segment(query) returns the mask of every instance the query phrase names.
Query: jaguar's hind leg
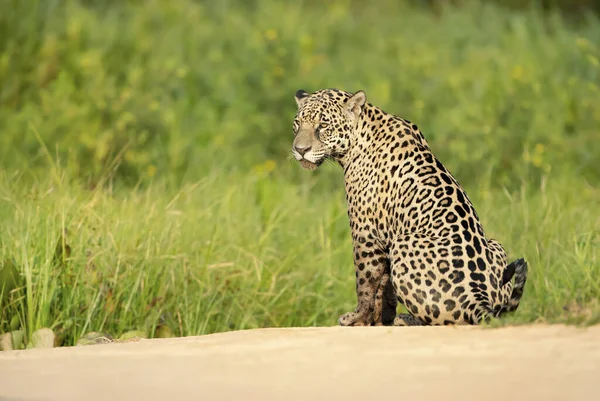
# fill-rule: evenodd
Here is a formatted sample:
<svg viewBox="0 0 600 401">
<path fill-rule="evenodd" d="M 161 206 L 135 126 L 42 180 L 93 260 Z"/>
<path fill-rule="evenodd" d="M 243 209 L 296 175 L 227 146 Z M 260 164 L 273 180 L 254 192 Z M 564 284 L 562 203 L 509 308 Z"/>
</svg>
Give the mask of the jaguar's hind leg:
<svg viewBox="0 0 600 401">
<path fill-rule="evenodd" d="M 394 320 L 394 326 L 420 326 L 427 325 L 419 319 L 408 313 L 402 313 L 397 316 Z"/>
</svg>

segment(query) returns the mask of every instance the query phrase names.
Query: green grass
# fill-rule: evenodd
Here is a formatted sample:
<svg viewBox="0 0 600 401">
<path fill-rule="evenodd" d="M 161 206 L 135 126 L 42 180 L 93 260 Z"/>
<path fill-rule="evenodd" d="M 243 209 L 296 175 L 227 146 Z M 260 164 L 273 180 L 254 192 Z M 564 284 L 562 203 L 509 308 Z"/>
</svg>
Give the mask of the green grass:
<svg viewBox="0 0 600 401">
<path fill-rule="evenodd" d="M 31 183 L 18 176 L 0 178 L 0 219 L 4 222 L 0 257 L 13 260 L 23 274 L 22 288 L 13 292 L 10 303 L 3 303 L 2 327 L 7 330 L 10 319 L 16 315 L 28 333 L 39 327 L 53 327 L 69 345 L 87 331 L 104 331 L 116 336 L 134 328 L 152 334 L 158 324 L 166 324 L 181 336 L 247 328 L 293 326 L 334 325 L 339 315 L 355 307 L 354 279 L 350 241 L 341 180 L 326 192 L 307 171 L 304 184 L 292 185 L 278 175 L 240 175 L 215 171 L 200 181 L 172 191 L 161 184 L 138 190 L 89 190 L 62 181 L 42 180 Z M 530 276 L 518 313 L 505 319 L 505 323 L 552 322 L 594 323 L 600 319 L 600 263 L 597 251 L 600 239 L 600 191 L 585 182 L 574 182 L 569 178 L 546 180 L 540 188 L 524 188 L 514 192 L 469 189 L 489 235 L 503 242 L 511 258 L 526 257 L 530 264 Z M 69 258 L 57 257 L 57 247 L 70 247 Z M 282 170 L 301 168 L 291 163 Z M 342 173 L 328 172 L 340 180 Z"/>
<path fill-rule="evenodd" d="M 418 124 L 436 153 L 467 189 L 489 234 L 505 246 L 511 258 L 525 257 L 531 266 L 528 283 L 519 311 L 495 324 L 542 322 L 594 323 L 600 321 L 600 168 L 600 46 L 600 22 L 596 16 L 584 15 L 573 24 L 555 12 L 511 11 L 477 0 L 436 13 L 407 2 L 380 0 L 376 8 L 351 0 L 282 2 L 275 0 L 205 2 L 189 0 L 164 1 L 10 0 L 0 3 L 0 289 L 0 332 L 23 328 L 28 336 L 40 327 L 52 327 L 67 346 L 89 331 L 104 331 L 114 336 L 136 329 L 153 336 L 158 325 L 167 325 L 179 336 L 255 327 L 333 325 L 339 315 L 355 307 L 353 260 L 340 170 L 329 165 L 309 174 L 289 159 L 296 90 L 335 87 L 350 91 L 364 89 L 371 103 Z"/>
</svg>

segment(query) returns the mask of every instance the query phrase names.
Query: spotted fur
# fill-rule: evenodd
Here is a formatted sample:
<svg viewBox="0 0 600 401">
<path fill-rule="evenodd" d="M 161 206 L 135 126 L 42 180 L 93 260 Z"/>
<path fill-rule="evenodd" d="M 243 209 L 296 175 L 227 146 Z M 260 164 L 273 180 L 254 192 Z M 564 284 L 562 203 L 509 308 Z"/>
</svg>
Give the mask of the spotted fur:
<svg viewBox="0 0 600 401">
<path fill-rule="evenodd" d="M 527 275 L 527 264 L 522 258 L 508 265 L 504 248 L 496 240 L 487 238 L 474 208 L 462 187 L 433 153 L 418 127 L 409 121 L 387 113 L 367 102 L 365 93 L 361 91 L 352 94 L 336 89 L 324 89 L 311 94 L 301 90 L 295 96 L 298 110 L 294 123 L 293 155 L 305 169 L 315 169 L 327 159 L 336 160 L 343 168 L 350 225 L 353 243 L 358 304 L 355 310 L 340 316 L 339 323 L 343 326 L 381 324 L 416 325 L 476 324 L 485 319 L 518 309 Z M 408 312 L 395 317 L 397 302 L 403 304 Z"/>
</svg>

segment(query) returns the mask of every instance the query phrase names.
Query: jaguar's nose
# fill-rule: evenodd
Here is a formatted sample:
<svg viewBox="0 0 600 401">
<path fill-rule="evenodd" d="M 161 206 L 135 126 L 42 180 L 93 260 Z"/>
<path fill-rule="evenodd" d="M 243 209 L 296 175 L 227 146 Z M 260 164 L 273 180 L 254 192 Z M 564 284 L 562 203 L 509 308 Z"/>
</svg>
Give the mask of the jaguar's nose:
<svg viewBox="0 0 600 401">
<path fill-rule="evenodd" d="M 304 156 L 307 152 L 311 150 L 311 145 L 309 144 L 297 144 L 295 145 L 295 149 L 300 155 Z"/>
</svg>

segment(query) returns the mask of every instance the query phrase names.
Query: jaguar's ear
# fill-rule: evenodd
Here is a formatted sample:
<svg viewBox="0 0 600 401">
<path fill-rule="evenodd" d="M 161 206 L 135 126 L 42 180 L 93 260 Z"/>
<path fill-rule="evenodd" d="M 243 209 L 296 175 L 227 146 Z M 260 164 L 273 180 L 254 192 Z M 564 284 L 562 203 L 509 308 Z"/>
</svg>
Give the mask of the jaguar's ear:
<svg viewBox="0 0 600 401">
<path fill-rule="evenodd" d="M 345 106 L 348 111 L 352 113 L 357 117 L 361 114 L 363 106 L 366 102 L 366 94 L 361 90 L 353 94 L 347 101 Z"/>
<path fill-rule="evenodd" d="M 308 94 L 305 90 L 300 89 L 302 90 L 298 90 L 295 95 L 295 100 L 298 106 L 302 106 L 301 105 L 304 101 L 305 98 L 309 96 L 309 92 Z"/>
</svg>

